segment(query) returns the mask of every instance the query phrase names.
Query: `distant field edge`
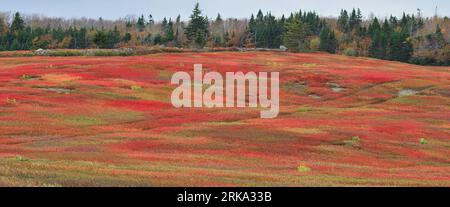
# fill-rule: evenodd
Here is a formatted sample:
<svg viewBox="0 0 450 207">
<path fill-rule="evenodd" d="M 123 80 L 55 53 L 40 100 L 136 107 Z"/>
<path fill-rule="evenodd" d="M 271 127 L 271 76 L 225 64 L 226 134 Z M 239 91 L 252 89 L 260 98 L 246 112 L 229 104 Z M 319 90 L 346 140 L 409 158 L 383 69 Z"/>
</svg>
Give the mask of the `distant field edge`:
<svg viewBox="0 0 450 207">
<path fill-rule="evenodd" d="M 189 53 L 216 52 L 287 52 L 279 49 L 253 48 L 239 48 L 235 47 L 229 48 L 216 48 L 194 49 L 189 49 L 170 47 L 131 47 L 129 48 L 107 49 L 43 49 L 33 50 L 11 51 L 0 51 L 0 57 L 21 57 L 44 56 L 53 56 L 57 57 L 76 56 L 135 56 L 152 54 L 165 53 Z"/>
</svg>

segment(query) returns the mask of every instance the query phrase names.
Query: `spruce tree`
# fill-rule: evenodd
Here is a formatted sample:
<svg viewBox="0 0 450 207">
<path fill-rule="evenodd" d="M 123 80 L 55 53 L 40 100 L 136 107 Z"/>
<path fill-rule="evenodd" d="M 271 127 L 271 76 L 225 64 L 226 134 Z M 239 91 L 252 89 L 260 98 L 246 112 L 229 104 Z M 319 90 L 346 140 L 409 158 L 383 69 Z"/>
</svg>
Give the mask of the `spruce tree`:
<svg viewBox="0 0 450 207">
<path fill-rule="evenodd" d="M 140 32 L 144 31 L 146 25 L 144 15 L 141 15 L 141 17 L 139 17 L 137 22 L 136 25 Z"/>
<path fill-rule="evenodd" d="M 185 33 L 188 39 L 193 46 L 199 49 L 203 48 L 206 44 L 208 36 L 208 21 L 204 16 L 203 18 L 202 13 L 199 7 L 199 3 L 197 3 L 190 17 L 190 20 L 188 25 L 185 30 Z"/>
<path fill-rule="evenodd" d="M 331 53 L 335 53 L 336 52 L 337 44 L 337 40 L 335 36 L 335 33 L 328 27 L 324 27 L 321 32 L 320 35 L 320 43 L 319 50 Z"/>
<path fill-rule="evenodd" d="M 339 30 L 345 33 L 349 32 L 350 28 L 349 23 L 349 19 L 348 12 L 345 10 L 341 10 L 341 13 L 339 17 L 337 22 Z"/>
<path fill-rule="evenodd" d="M 12 23 L 10 28 L 10 32 L 12 33 L 16 33 L 25 29 L 25 25 L 24 21 L 21 16 L 19 12 L 16 12 Z"/>
<path fill-rule="evenodd" d="M 286 25 L 286 32 L 283 36 L 283 41 L 290 51 L 297 52 L 304 52 L 309 51 L 309 42 L 310 30 L 309 25 L 304 23 L 297 19 L 294 19 L 294 20 Z"/>
</svg>

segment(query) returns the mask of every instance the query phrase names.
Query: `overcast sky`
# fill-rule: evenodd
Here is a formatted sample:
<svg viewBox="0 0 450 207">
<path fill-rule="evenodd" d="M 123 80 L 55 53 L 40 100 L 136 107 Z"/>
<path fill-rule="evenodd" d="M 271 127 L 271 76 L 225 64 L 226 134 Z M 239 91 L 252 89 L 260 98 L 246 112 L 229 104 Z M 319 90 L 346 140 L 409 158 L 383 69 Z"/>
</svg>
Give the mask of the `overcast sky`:
<svg viewBox="0 0 450 207">
<path fill-rule="evenodd" d="M 259 8 L 265 11 L 269 11 L 278 16 L 282 14 L 288 14 L 301 8 L 303 10 L 314 10 L 318 12 L 323 16 L 338 16 L 341 8 L 345 8 L 350 9 L 354 7 L 359 8 L 363 11 L 364 16 L 368 16 L 372 12 L 377 16 L 384 17 L 392 14 L 400 16 L 403 11 L 410 13 L 416 13 L 419 7 L 425 16 L 430 16 L 434 15 L 436 5 L 438 9 L 439 16 L 450 16 L 450 0 L 338 0 L 0 0 L 0 11 L 9 11 L 13 12 L 17 11 L 28 14 L 39 14 L 54 17 L 63 17 L 67 18 L 76 17 L 86 17 L 95 18 L 102 17 L 105 19 L 116 19 L 131 14 L 137 15 L 144 14 L 152 14 L 156 20 L 161 20 L 164 16 L 171 17 L 175 17 L 180 13 L 183 19 L 187 19 L 192 9 L 195 2 L 199 2 L 203 11 L 211 18 L 216 16 L 219 11 L 223 17 L 235 17 L 239 18 L 248 17 L 252 13 L 256 13 Z"/>
</svg>

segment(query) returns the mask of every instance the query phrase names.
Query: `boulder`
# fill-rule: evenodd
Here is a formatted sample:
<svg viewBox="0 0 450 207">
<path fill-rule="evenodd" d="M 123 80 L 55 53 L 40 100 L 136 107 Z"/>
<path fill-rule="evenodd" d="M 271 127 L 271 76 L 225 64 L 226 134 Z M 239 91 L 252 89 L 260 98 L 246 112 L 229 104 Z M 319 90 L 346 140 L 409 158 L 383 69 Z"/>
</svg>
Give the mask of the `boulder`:
<svg viewBox="0 0 450 207">
<path fill-rule="evenodd" d="M 34 52 L 36 55 L 46 55 L 48 51 L 44 49 L 40 48 L 38 49 Z"/>
</svg>

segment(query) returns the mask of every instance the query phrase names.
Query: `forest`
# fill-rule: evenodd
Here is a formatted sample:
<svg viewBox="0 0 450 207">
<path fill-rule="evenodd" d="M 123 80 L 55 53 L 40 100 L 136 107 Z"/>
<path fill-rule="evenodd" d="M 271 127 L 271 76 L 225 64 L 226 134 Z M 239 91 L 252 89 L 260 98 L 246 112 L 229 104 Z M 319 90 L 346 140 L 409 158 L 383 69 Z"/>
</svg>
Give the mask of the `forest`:
<svg viewBox="0 0 450 207">
<path fill-rule="evenodd" d="M 425 65 L 450 65 L 450 19 L 446 16 L 424 17 L 419 8 L 416 14 L 405 14 L 401 16 L 377 17 L 372 14 L 365 17 L 360 9 L 342 9 L 338 18 L 324 17 L 313 11 L 299 11 L 277 17 L 268 12 L 259 11 L 255 14 L 251 14 L 248 19 L 224 18 L 219 14 L 214 19 L 203 15 L 200 5 L 196 4 L 188 20 L 182 20 L 180 15 L 174 18 L 165 17 L 162 21 L 155 21 L 151 14 L 136 16 L 130 15 L 117 20 L 91 19 L 85 18 L 75 19 L 53 18 L 37 15 L 28 15 L 4 12 L 0 14 L 0 51 L 30 50 L 45 49 L 80 49 L 99 48 L 103 49 L 145 47 L 164 47 L 201 49 L 206 48 L 257 48 L 284 49 L 294 52 L 324 52 L 342 54 L 350 56 L 360 56 Z"/>
</svg>

